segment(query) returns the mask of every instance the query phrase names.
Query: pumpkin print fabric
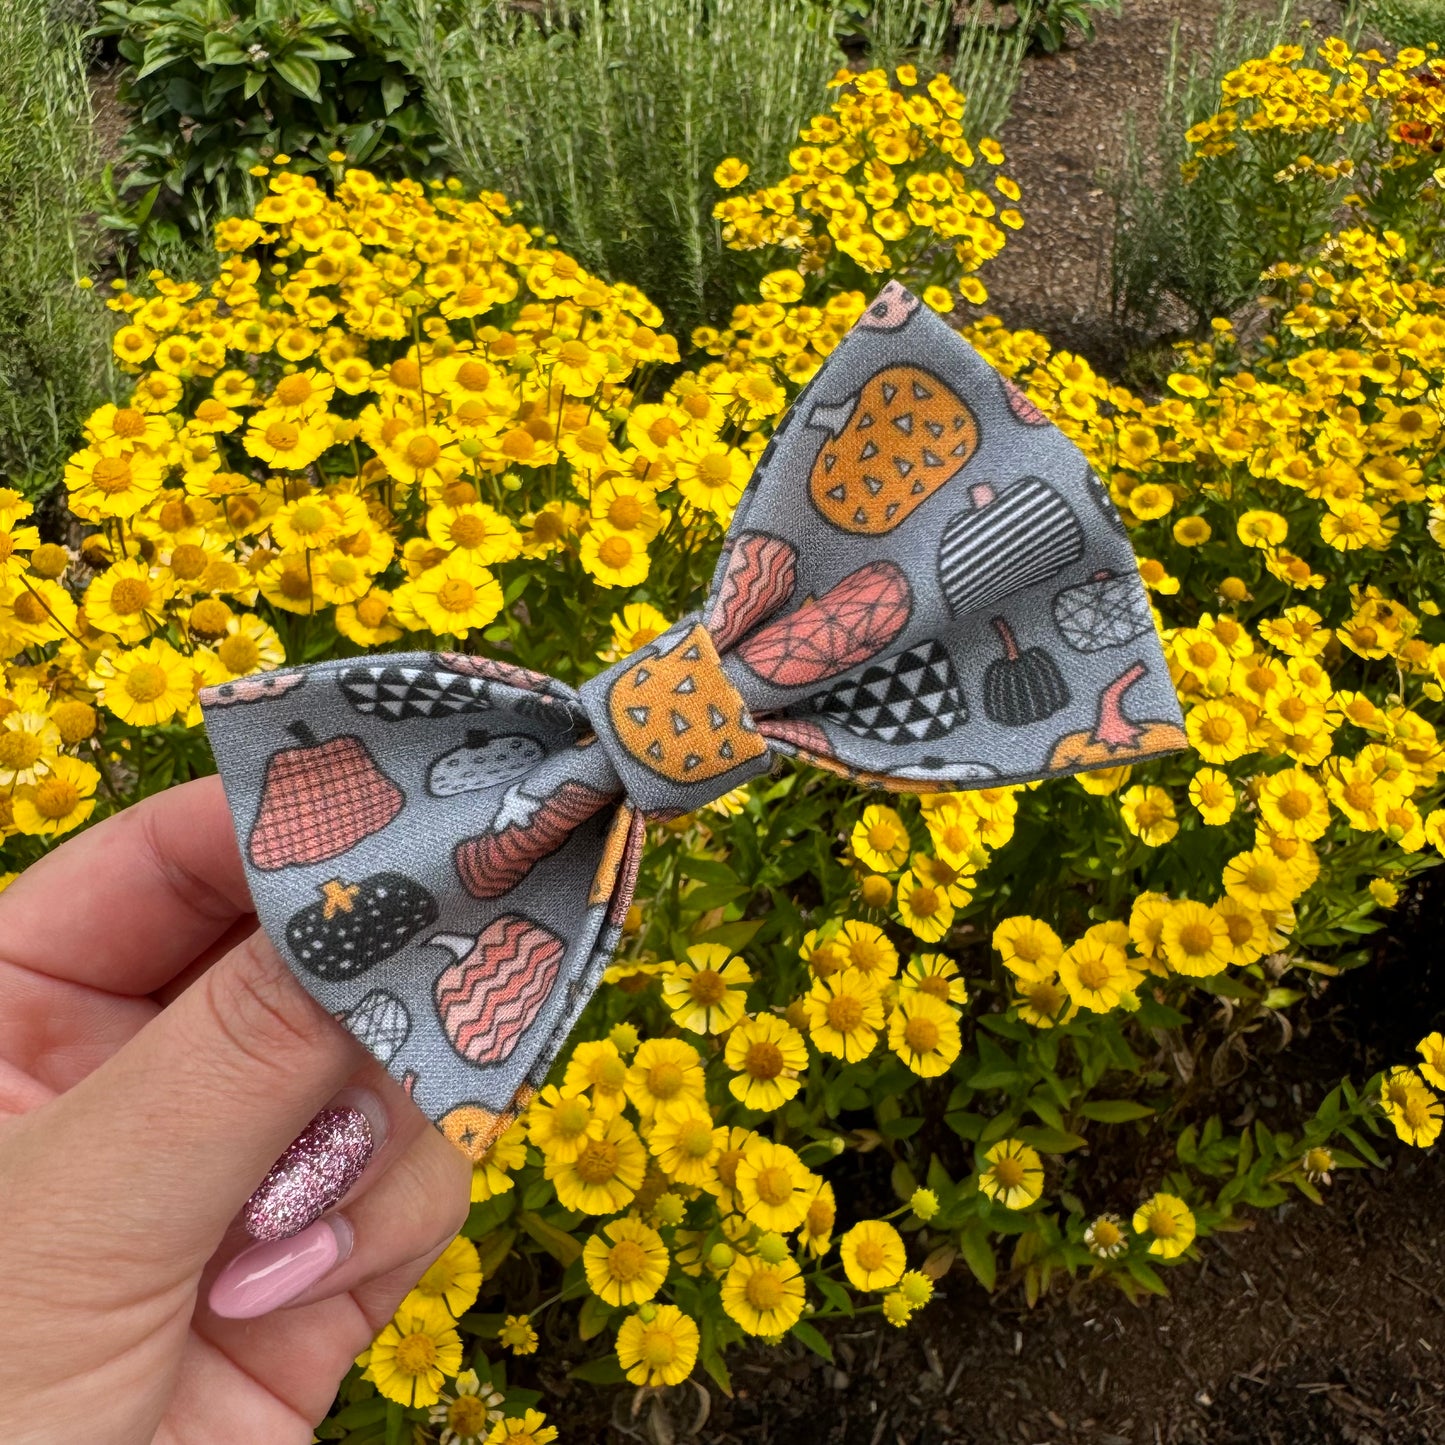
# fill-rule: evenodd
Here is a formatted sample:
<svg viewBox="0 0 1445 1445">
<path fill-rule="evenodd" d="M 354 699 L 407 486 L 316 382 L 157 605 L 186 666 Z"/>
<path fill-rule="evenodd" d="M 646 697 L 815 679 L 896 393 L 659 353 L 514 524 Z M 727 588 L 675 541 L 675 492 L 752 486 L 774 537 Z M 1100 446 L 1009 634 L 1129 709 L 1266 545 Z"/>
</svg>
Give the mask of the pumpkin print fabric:
<svg viewBox="0 0 1445 1445">
<path fill-rule="evenodd" d="M 1157 756 L 1184 746 L 1180 713 L 1135 561 L 1106 491 L 1073 443 L 1035 413 L 964 340 L 892 283 L 816 375 L 768 444 L 738 507 L 705 607 L 576 690 L 508 663 L 453 653 L 336 660 L 208 690 L 201 695 L 261 923 L 307 988 L 380 1059 L 458 1148 L 479 1157 L 538 1088 L 610 960 L 633 891 L 647 818 L 675 816 L 703 805 L 791 755 L 868 786 L 923 791 L 1015 783 Z"/>
</svg>

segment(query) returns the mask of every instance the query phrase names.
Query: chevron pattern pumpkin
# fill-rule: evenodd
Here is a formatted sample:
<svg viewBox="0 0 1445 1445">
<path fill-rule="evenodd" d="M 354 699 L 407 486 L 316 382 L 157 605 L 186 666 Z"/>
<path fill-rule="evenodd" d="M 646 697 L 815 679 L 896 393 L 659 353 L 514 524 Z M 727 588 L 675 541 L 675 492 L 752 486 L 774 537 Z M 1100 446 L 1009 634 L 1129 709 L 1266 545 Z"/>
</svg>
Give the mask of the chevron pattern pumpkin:
<svg viewBox="0 0 1445 1445">
<path fill-rule="evenodd" d="M 556 979 L 565 950 L 564 941 L 540 925 L 516 914 L 505 914 L 493 921 L 477 938 L 472 948 L 437 977 L 434 987 L 435 1008 L 444 1033 L 459 1054 L 473 1064 L 500 1062 L 511 1055 L 529 1025 L 536 1019 Z"/>
</svg>

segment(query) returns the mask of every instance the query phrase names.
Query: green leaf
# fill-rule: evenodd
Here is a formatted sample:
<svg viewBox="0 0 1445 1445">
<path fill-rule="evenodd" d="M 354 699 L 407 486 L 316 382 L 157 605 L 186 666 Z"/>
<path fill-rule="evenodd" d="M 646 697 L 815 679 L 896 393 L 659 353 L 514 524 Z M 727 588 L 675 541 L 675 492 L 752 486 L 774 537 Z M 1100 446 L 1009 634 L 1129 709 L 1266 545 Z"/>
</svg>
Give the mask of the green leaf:
<svg viewBox="0 0 1445 1445">
<path fill-rule="evenodd" d="M 315 103 L 319 103 L 319 69 L 315 61 L 293 54 L 289 54 L 276 60 L 273 66 L 275 73 L 294 90 Z"/>
<path fill-rule="evenodd" d="M 616 1384 L 625 1383 L 626 1377 L 615 1354 L 610 1353 L 579 1366 L 568 1372 L 569 1378 L 593 1384 Z"/>
<path fill-rule="evenodd" d="M 516 1219 L 522 1229 L 565 1267 L 581 1256 L 583 1245 L 572 1236 L 556 1228 L 531 1211 L 522 1211 Z"/>
<path fill-rule="evenodd" d="M 995 1253 L 984 1226 L 974 1225 L 960 1231 L 958 1237 L 959 1250 L 974 1275 L 987 1291 L 992 1293 L 996 1285 L 997 1265 Z"/>
<path fill-rule="evenodd" d="M 1136 1257 L 1126 1260 L 1126 1269 L 1130 1276 L 1151 1293 L 1164 1297 L 1168 1297 L 1168 1290 L 1163 1281 L 1151 1265 L 1141 1258 Z"/>
<path fill-rule="evenodd" d="M 745 920 L 722 924 L 697 935 L 693 941 L 700 943 L 716 943 L 728 948 L 731 952 L 739 953 L 750 943 L 757 933 L 764 925 L 765 920 Z"/>
<path fill-rule="evenodd" d="M 815 1326 L 803 1320 L 799 1320 L 792 1328 L 791 1333 L 813 1352 L 830 1363 L 835 1360 L 828 1342 Z"/>
<path fill-rule="evenodd" d="M 613 1312 L 613 1308 L 596 1295 L 589 1295 L 579 1310 L 578 1319 L 579 1336 L 583 1341 L 590 1340 L 604 1331 Z"/>
<path fill-rule="evenodd" d="M 1019 1138 L 1040 1152 L 1052 1154 L 1063 1154 L 1086 1146 L 1088 1141 L 1082 1136 L 1064 1130 L 1046 1127 L 1024 1126 L 1016 1131 Z"/>
<path fill-rule="evenodd" d="M 811 1281 L 830 1306 L 841 1314 L 851 1317 L 854 1313 L 853 1302 L 847 1290 L 834 1280 L 819 1272 Z"/>
<path fill-rule="evenodd" d="M 1079 1108 L 1080 1115 L 1090 1120 L 1107 1123 L 1120 1123 L 1150 1117 L 1154 1114 L 1155 1110 L 1136 1101 L 1122 1100 L 1094 1100 L 1083 1103 Z"/>
</svg>

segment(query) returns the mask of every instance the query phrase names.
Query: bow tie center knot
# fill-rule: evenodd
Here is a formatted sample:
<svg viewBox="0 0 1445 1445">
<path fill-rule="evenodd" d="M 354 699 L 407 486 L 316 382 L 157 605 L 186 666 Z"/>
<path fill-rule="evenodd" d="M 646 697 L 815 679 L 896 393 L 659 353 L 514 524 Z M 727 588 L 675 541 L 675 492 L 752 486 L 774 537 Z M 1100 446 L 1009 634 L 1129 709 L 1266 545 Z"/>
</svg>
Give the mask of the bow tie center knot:
<svg viewBox="0 0 1445 1445">
<path fill-rule="evenodd" d="M 699 620 L 687 619 L 582 687 L 581 698 L 598 737 L 632 801 L 650 815 L 689 812 L 770 768 L 770 753 L 744 701 L 728 677 L 707 629 Z"/>
</svg>

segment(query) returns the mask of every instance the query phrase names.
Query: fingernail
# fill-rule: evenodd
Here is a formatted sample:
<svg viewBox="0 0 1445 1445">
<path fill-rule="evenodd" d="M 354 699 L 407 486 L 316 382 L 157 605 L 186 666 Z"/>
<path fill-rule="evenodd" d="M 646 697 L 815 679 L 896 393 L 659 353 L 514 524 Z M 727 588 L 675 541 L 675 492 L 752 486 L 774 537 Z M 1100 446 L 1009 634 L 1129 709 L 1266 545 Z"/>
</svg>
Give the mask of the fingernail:
<svg viewBox="0 0 1445 1445">
<path fill-rule="evenodd" d="M 252 1237 L 263 1242 L 289 1238 L 309 1226 L 352 1188 L 379 1146 L 386 1116 L 379 1100 L 361 1090 L 347 1090 L 313 1118 L 299 1137 L 283 1153 L 248 1200 L 242 1212 L 243 1225 Z"/>
<path fill-rule="evenodd" d="M 245 1319 L 261 1316 L 293 1300 L 345 1258 L 352 1249 L 352 1230 L 344 1216 L 337 1214 L 317 1222 L 290 1238 L 252 1245 L 231 1260 L 214 1279 L 209 1294 L 210 1309 L 222 1318 Z"/>
</svg>

